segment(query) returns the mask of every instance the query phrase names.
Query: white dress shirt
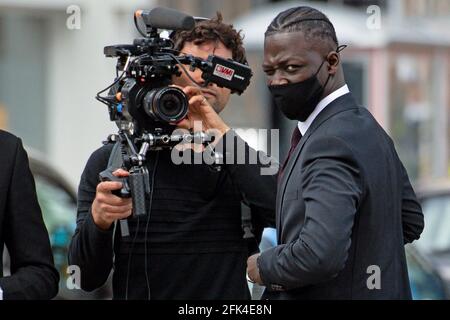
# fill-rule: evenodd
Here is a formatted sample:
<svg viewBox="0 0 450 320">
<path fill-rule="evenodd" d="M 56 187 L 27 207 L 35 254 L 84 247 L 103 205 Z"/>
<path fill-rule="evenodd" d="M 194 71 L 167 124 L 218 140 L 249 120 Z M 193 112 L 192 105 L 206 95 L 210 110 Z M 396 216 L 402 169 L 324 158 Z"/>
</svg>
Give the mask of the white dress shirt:
<svg viewBox="0 0 450 320">
<path fill-rule="evenodd" d="M 1 288 L 0 289 L 0 300 L 3 300 L 3 292 Z"/>
<path fill-rule="evenodd" d="M 305 134 L 310 126 L 318 115 L 332 102 L 338 98 L 350 92 L 348 87 L 349 86 L 345 85 L 344 86 L 338 89 L 327 96 L 319 102 L 319 103 L 313 112 L 307 119 L 306 121 L 302 122 L 298 121 L 298 127 L 303 137 Z"/>
</svg>

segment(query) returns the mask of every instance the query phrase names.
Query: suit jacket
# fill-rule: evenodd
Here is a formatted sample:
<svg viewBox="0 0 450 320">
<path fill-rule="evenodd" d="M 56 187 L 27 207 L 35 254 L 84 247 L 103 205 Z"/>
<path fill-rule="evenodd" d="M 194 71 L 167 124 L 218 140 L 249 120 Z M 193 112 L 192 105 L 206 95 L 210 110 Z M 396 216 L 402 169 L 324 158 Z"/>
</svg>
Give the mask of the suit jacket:
<svg viewBox="0 0 450 320">
<path fill-rule="evenodd" d="M 406 172 L 395 150 L 393 142 L 368 111 L 364 108 L 357 106 L 351 94 L 347 94 L 332 102 L 319 114 L 297 146 L 287 165 L 279 185 L 277 200 L 277 216 L 278 246 L 262 253 L 258 260 L 262 280 L 268 288 L 265 298 L 282 299 L 411 299 L 404 248 L 405 244 L 419 238 L 424 226 L 423 214 Z"/>
<path fill-rule="evenodd" d="M 37 199 L 34 180 L 29 167 L 28 158 L 20 140 L 12 135 L 0 130 L 0 234 L 0 287 L 3 291 L 3 299 L 51 299 L 57 294 L 59 277 L 58 273 L 54 267 L 53 258 L 48 235 Z M 3 277 L 3 267 L 2 255 L 5 244 L 10 254 L 11 264 L 11 276 Z"/>
</svg>

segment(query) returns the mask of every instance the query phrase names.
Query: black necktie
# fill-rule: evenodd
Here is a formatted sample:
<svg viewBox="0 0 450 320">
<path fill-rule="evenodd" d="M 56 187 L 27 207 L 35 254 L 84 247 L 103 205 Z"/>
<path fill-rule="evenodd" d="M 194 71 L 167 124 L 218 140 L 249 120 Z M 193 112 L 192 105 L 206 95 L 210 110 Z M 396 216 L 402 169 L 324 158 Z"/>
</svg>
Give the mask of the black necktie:
<svg viewBox="0 0 450 320">
<path fill-rule="evenodd" d="M 278 177 L 278 181 L 281 181 L 284 171 L 285 168 L 296 147 L 300 141 L 302 137 L 301 133 L 297 125 L 293 132 L 291 140 L 291 146 L 285 161 L 280 170 Z"/>
</svg>

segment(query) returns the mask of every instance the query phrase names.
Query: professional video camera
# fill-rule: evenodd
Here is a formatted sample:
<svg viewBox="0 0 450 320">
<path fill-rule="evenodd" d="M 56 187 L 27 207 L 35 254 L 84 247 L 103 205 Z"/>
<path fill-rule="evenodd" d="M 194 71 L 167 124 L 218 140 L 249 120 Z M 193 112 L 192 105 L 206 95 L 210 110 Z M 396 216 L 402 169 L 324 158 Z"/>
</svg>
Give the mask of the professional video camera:
<svg viewBox="0 0 450 320">
<path fill-rule="evenodd" d="M 105 47 L 104 54 L 108 57 L 118 57 L 118 62 L 116 67 L 117 77 L 113 84 L 97 94 L 97 99 L 108 106 L 111 121 L 115 121 L 119 128 L 118 134 L 112 137 L 121 148 L 116 154 L 121 156 L 122 167 L 131 173 L 129 179 L 120 179 L 113 176 L 112 171 L 117 168 L 110 168 L 99 175 L 102 180 L 123 181 L 124 187 L 116 192 L 117 196 L 133 198 L 134 215 L 146 215 L 146 197 L 150 193 L 149 174 L 144 164 L 148 150 L 158 150 L 162 148 L 171 148 L 182 142 L 197 143 L 206 145 L 211 141 L 211 137 L 204 133 L 174 134 L 175 124 L 183 120 L 188 114 L 188 100 L 183 91 L 176 87 L 170 86 L 172 77 L 181 75 L 180 69 L 186 71 L 185 64 L 190 70 L 201 69 L 205 87 L 210 83 L 214 83 L 221 87 L 229 88 L 232 92 L 240 94 L 248 87 L 252 74 L 251 69 L 246 65 L 212 55 L 205 60 L 191 55 L 182 55 L 173 49 L 173 43 L 170 38 L 161 37 L 157 29 L 174 30 L 192 30 L 195 26 L 195 18 L 172 9 L 158 7 L 150 11 L 142 10 L 135 11 L 134 20 L 137 29 L 144 38 L 135 39 L 133 45 L 117 45 Z M 145 33 L 139 26 L 139 22 L 145 24 Z M 101 95 L 108 91 L 107 97 Z M 194 85 L 199 85 L 191 78 Z"/>
<path fill-rule="evenodd" d="M 152 131 L 157 128 L 164 129 L 182 120 L 186 117 L 188 109 L 188 99 L 181 90 L 175 87 L 170 87 L 172 76 L 181 75 L 180 68 L 184 69 L 186 64 L 191 70 L 200 69 L 206 86 L 211 82 L 241 94 L 249 85 L 252 74 L 251 70 L 248 66 L 216 56 L 209 56 L 207 60 L 188 55 L 181 55 L 173 49 L 173 43 L 170 39 L 162 38 L 158 33 L 158 29 L 180 30 L 189 30 L 195 27 L 195 18 L 168 8 L 156 8 L 150 11 L 138 10 L 135 14 L 135 22 L 137 28 L 144 38 L 136 39 L 132 45 L 118 45 L 105 47 L 104 52 L 107 57 L 118 57 L 117 72 L 123 72 L 113 84 L 100 94 L 112 88 L 113 95 L 106 97 L 97 96 L 97 99 L 108 104 L 111 121 L 132 123 L 135 131 L 140 133 Z M 145 33 L 140 30 L 137 19 L 143 20 L 147 29 Z"/>
</svg>

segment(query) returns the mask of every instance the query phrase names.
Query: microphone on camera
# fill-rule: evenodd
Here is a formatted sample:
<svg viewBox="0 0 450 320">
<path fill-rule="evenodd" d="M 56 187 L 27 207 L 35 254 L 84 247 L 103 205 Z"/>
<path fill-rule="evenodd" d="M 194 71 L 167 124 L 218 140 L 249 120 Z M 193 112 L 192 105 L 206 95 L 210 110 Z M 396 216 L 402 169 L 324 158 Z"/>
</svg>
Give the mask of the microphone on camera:
<svg viewBox="0 0 450 320">
<path fill-rule="evenodd" d="M 137 18 L 141 17 L 146 25 L 150 27 L 161 29 L 176 30 L 192 30 L 195 26 L 195 19 L 191 16 L 173 9 L 161 7 L 157 7 L 151 10 L 137 10 L 135 13 L 135 17 Z"/>
</svg>

